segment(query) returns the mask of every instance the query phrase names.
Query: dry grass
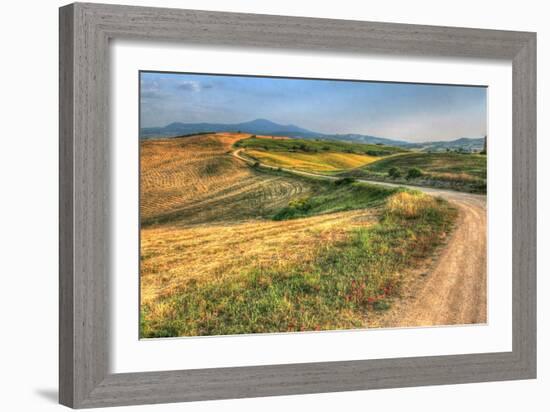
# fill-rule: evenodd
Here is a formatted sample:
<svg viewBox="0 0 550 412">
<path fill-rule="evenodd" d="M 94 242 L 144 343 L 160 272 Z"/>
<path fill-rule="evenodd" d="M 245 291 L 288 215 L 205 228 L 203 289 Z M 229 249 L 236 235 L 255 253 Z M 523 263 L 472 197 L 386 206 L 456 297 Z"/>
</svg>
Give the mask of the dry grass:
<svg viewBox="0 0 550 412">
<path fill-rule="evenodd" d="M 389 181 L 393 183 L 414 184 L 421 186 L 429 186 L 475 193 L 486 193 L 487 156 L 475 154 L 411 152 L 393 155 L 371 163 L 366 166 L 342 173 L 342 175 L 362 179 Z M 417 169 L 422 173 L 414 178 L 407 174 L 413 169 Z M 392 170 L 397 171 L 399 175 L 389 174 Z"/>
<path fill-rule="evenodd" d="M 444 202 L 435 201 L 435 207 L 421 196 L 409 198 L 397 197 L 382 209 L 383 218 L 374 223 L 366 210 L 321 215 L 284 222 L 257 221 L 234 228 L 202 227 L 207 232 L 194 231 L 185 239 L 177 237 L 182 229 L 164 235 L 168 247 L 181 247 L 181 251 L 165 252 L 171 259 L 164 270 L 178 266 L 177 260 L 186 249 L 200 252 L 204 260 L 196 262 L 197 277 L 172 272 L 163 277 L 162 270 L 149 278 L 142 275 L 144 289 L 157 295 L 144 295 L 140 328 L 141 337 L 192 336 L 315 330 L 330 330 L 366 327 L 370 312 L 387 310 L 399 293 L 406 272 L 425 260 L 445 238 L 451 227 L 454 211 Z M 182 256 L 181 269 L 194 263 L 186 261 L 195 257 L 190 253 Z M 430 209 L 411 211 L 412 203 Z"/>
<path fill-rule="evenodd" d="M 273 152 L 258 150 L 245 150 L 247 154 L 258 160 L 262 163 L 277 167 L 296 169 L 314 172 L 333 172 L 346 170 L 366 165 L 380 159 L 379 157 L 371 156 L 363 154 L 332 152 L 311 153 L 295 152 Z"/>
<path fill-rule="evenodd" d="M 423 194 L 393 193 L 397 190 L 355 183 L 339 184 L 254 168 L 230 155 L 231 146 L 246 135 L 218 134 L 144 141 L 141 147 L 141 245 L 140 266 L 141 314 L 140 333 L 142 337 L 184 336 L 352 328 L 365 326 L 367 310 L 386 310 L 389 299 L 397 293 L 402 270 L 431 253 L 449 227 L 444 204 Z M 288 213 L 280 220 L 273 220 L 283 209 Z M 363 155 L 340 154 L 348 158 Z M 319 153 L 316 157 L 335 153 Z"/>
<path fill-rule="evenodd" d="M 141 229 L 141 271 L 142 303 L 147 304 L 156 299 L 172 295 L 191 281 L 203 282 L 234 276 L 253 267 L 263 266 L 273 269 L 298 262 L 306 262 L 312 258 L 319 244 L 329 245 L 343 238 L 350 229 L 368 226 L 374 219 L 373 215 L 364 211 L 351 211 L 317 216 L 296 220 L 282 221 L 254 220 L 240 223 L 179 227 L 169 226 Z"/>
<path fill-rule="evenodd" d="M 170 295 L 191 281 L 206 281 L 223 276 L 232 276 L 248 267 L 266 264 L 274 266 L 303 259 L 321 242 L 330 242 L 342 236 L 344 229 L 364 225 L 370 221 L 370 213 L 354 211 L 318 216 L 292 221 L 257 220 L 262 216 L 284 207 L 294 199 L 299 199 L 312 193 L 312 186 L 302 179 L 259 173 L 228 154 L 234 142 L 249 136 L 244 134 L 218 133 L 210 135 L 166 139 L 141 142 L 141 292 L 143 305 Z"/>
<path fill-rule="evenodd" d="M 290 140 L 290 137 L 284 136 L 278 136 L 260 135 L 255 135 L 256 138 L 262 139 L 281 140 Z"/>
<path fill-rule="evenodd" d="M 400 192 L 393 195 L 387 200 L 386 207 L 387 212 L 400 217 L 409 218 L 419 218 L 421 213 L 425 213 L 431 209 L 437 206 L 437 199 L 422 193 Z"/>
<path fill-rule="evenodd" d="M 462 173 L 430 173 L 429 178 L 437 180 L 447 181 L 454 182 L 478 183 L 481 180 L 477 177 L 466 173 L 460 172 Z"/>
<path fill-rule="evenodd" d="M 146 141 L 141 142 L 140 165 L 141 201 L 140 208 L 142 220 L 177 210 L 187 204 L 209 198 L 216 195 L 220 190 L 251 177 L 248 171 L 231 161 L 226 161 L 221 164 L 212 160 L 228 151 L 233 143 L 246 135 L 203 135 L 205 136 L 188 137 Z"/>
<path fill-rule="evenodd" d="M 141 191 L 140 210 L 142 226 L 168 223 L 173 225 L 178 222 L 186 225 L 217 221 L 239 220 L 258 215 L 258 211 L 265 213 L 285 205 L 292 197 L 307 195 L 310 189 L 299 180 L 277 176 L 260 175 L 227 154 L 231 149 L 231 145 L 236 141 L 249 136 L 245 134 L 218 133 L 209 135 L 148 141 L 141 142 Z M 239 208 L 227 207 L 239 203 Z"/>
</svg>

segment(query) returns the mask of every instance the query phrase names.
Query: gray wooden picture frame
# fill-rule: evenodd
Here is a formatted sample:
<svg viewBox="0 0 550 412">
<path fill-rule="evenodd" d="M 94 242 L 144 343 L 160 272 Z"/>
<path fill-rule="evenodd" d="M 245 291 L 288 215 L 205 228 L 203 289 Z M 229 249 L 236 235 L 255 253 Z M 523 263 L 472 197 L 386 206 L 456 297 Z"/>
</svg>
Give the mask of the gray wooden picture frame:
<svg viewBox="0 0 550 412">
<path fill-rule="evenodd" d="M 59 346 L 60 364 L 59 397 L 62 404 L 75 408 L 268 396 L 534 378 L 536 374 L 536 37 L 534 33 L 261 15 L 76 3 L 60 8 L 60 325 Z M 389 359 L 116 374 L 109 374 L 108 315 L 108 271 L 109 109 L 109 40 L 118 38 L 281 49 L 439 56 L 493 58 L 511 61 L 513 66 L 513 321 L 513 350 L 509 352 Z"/>
</svg>

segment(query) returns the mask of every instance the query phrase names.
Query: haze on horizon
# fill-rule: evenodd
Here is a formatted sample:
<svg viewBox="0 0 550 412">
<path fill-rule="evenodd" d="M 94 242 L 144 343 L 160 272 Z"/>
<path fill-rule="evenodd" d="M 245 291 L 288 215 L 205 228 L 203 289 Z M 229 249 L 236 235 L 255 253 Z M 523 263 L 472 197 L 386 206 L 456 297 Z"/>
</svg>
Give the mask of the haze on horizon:
<svg viewBox="0 0 550 412">
<path fill-rule="evenodd" d="M 436 85 L 356 81 L 298 79 L 213 75 L 179 74 L 151 72 L 140 72 L 140 127 L 162 127 L 174 122 L 191 123 L 238 123 L 264 118 L 283 125 L 292 124 L 316 132 L 331 134 L 355 133 L 415 142 L 454 140 L 461 137 L 478 138 L 487 134 L 487 91 L 486 87 Z"/>
</svg>

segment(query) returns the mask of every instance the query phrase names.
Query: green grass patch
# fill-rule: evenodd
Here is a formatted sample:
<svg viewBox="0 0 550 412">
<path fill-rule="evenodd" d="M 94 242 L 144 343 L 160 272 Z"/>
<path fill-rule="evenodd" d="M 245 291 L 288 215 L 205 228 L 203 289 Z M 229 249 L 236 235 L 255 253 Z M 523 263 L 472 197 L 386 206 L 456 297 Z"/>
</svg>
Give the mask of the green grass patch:
<svg viewBox="0 0 550 412">
<path fill-rule="evenodd" d="M 362 154 L 373 156 L 385 156 L 393 154 L 406 152 L 408 150 L 392 146 L 369 144 L 353 143 L 329 140 L 288 139 L 275 139 L 250 137 L 246 139 L 241 140 L 235 143 L 234 147 L 280 152 L 300 152 L 309 153 L 336 152 Z"/>
<path fill-rule="evenodd" d="M 285 220 L 312 216 L 320 214 L 376 207 L 382 205 L 386 198 L 399 190 L 397 189 L 355 182 L 349 178 L 345 178 L 330 182 L 325 182 L 317 188 L 317 193 L 311 196 L 297 199 L 292 201 L 285 207 L 276 212 L 272 217 L 275 220 Z"/>
<path fill-rule="evenodd" d="M 332 244 L 321 244 L 313 260 L 276 269 L 268 265 L 258 266 L 235 277 L 205 282 L 190 282 L 179 293 L 158 301 L 152 306 L 145 306 L 141 312 L 140 334 L 144 338 L 186 336 L 344 329 L 365 327 L 367 312 L 388 310 L 393 298 L 398 296 L 402 271 L 413 266 L 415 262 L 430 255 L 443 240 L 443 235 L 451 230 L 457 212 L 445 201 L 414 192 L 397 192 L 386 199 L 378 224 L 350 231 L 345 239 Z M 322 213 L 331 208 L 338 208 L 347 201 L 326 197 L 326 207 L 314 199 L 311 207 L 305 207 L 304 214 Z M 348 202 L 355 203 L 350 197 L 361 196 L 362 186 L 352 183 L 339 188 L 355 195 L 348 197 Z"/>
<path fill-rule="evenodd" d="M 369 170 L 386 173 L 393 167 L 406 171 L 412 168 L 418 168 L 426 172 L 445 173 L 451 173 L 455 174 L 464 173 L 477 177 L 485 179 L 487 170 L 486 156 L 477 154 L 443 153 L 424 153 L 415 152 L 411 153 L 406 153 L 374 162 L 365 167 Z"/>
<path fill-rule="evenodd" d="M 437 187 L 475 193 L 486 193 L 487 156 L 478 154 L 444 153 L 421 153 L 416 152 L 399 154 L 375 161 L 363 167 L 342 173 L 337 175 L 351 177 L 425 186 Z"/>
</svg>

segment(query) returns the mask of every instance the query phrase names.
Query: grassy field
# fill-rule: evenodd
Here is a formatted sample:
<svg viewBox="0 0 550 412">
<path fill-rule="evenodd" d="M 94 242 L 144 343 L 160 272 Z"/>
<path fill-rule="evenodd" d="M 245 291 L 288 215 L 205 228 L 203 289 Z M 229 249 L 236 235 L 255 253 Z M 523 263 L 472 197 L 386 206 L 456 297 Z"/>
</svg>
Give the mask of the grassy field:
<svg viewBox="0 0 550 412">
<path fill-rule="evenodd" d="M 259 137 L 255 136 L 236 142 L 235 147 L 244 148 L 246 155 L 257 161 L 271 166 L 327 174 L 332 174 L 364 166 L 382 158 L 380 157 L 404 152 L 403 149 L 389 146 L 366 144 L 359 144 L 335 141 L 296 139 L 284 139 L 270 138 L 266 136 Z"/>
<path fill-rule="evenodd" d="M 266 215 L 285 205 L 294 198 L 306 195 L 311 191 L 311 186 L 302 180 L 275 174 L 267 176 L 249 168 L 227 154 L 231 149 L 234 142 L 249 135 L 227 134 L 216 134 L 203 136 L 144 141 L 141 144 L 141 182 L 140 211 L 142 228 L 157 224 L 190 224 L 211 223 L 217 221 L 239 221 L 259 215 Z M 231 208 L 237 204 L 240 208 Z"/>
<path fill-rule="evenodd" d="M 406 150 L 397 147 L 382 145 L 353 143 L 337 141 L 327 140 L 291 139 L 285 139 L 269 138 L 265 136 L 259 138 L 254 136 L 236 142 L 235 146 L 241 148 L 261 150 L 272 152 L 294 152 L 309 153 L 326 152 L 349 153 L 359 154 L 373 156 L 385 156 L 393 154 L 406 152 Z"/>
<path fill-rule="evenodd" d="M 363 166 L 379 159 L 378 157 L 371 156 L 364 154 L 333 152 L 307 153 L 301 152 L 274 152 L 259 150 L 246 150 L 246 154 L 251 158 L 268 165 L 278 167 L 308 171 L 321 173 L 328 172 L 336 172 Z"/>
<path fill-rule="evenodd" d="M 350 171 L 346 171 L 342 176 L 389 181 L 395 183 L 414 184 L 422 186 L 432 186 L 476 193 L 486 193 L 486 181 L 487 159 L 486 155 L 474 154 L 446 153 L 430 153 L 411 152 L 396 155 L 381 159 Z M 410 174 L 412 169 L 414 173 Z"/>
<path fill-rule="evenodd" d="M 141 142 L 141 337 L 184 336 L 336 329 L 368 326 L 369 311 L 384 311 L 399 294 L 399 286 L 408 269 L 432 254 L 450 232 L 456 212 L 447 202 L 418 193 L 368 185 L 344 180 L 333 182 L 249 166 L 228 154 L 235 143 L 239 146 L 251 140 L 264 140 L 272 144 L 289 141 L 281 139 L 244 139 L 245 135 L 217 134 Z"/>
</svg>

